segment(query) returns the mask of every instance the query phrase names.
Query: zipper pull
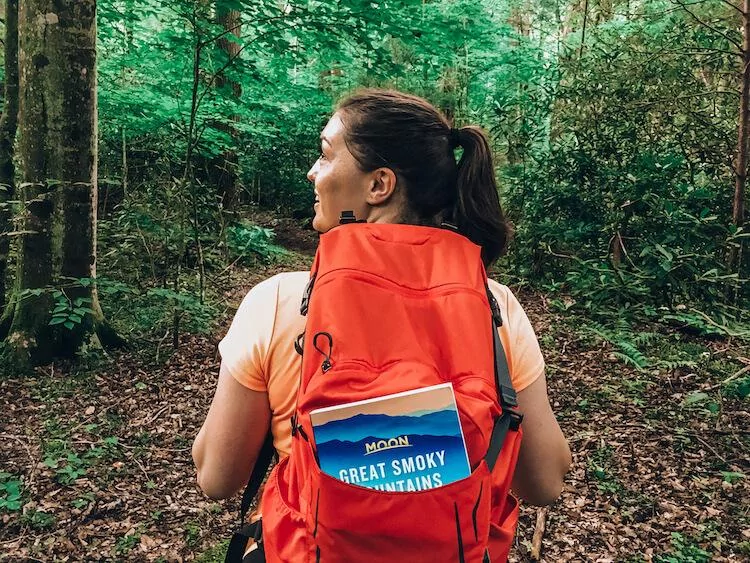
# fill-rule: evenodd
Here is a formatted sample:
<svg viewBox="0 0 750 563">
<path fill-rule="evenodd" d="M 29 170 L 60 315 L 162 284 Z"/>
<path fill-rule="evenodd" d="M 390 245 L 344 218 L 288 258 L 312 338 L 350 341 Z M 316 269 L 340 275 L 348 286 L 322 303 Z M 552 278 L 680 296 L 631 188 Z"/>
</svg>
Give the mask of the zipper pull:
<svg viewBox="0 0 750 563">
<path fill-rule="evenodd" d="M 313 338 L 313 347 L 325 357 L 321 365 L 321 368 L 324 373 L 330 370 L 333 366 L 332 357 L 333 340 L 331 335 L 326 332 L 317 332 Z M 328 340 L 328 352 L 318 346 L 318 339 L 322 336 Z"/>
</svg>

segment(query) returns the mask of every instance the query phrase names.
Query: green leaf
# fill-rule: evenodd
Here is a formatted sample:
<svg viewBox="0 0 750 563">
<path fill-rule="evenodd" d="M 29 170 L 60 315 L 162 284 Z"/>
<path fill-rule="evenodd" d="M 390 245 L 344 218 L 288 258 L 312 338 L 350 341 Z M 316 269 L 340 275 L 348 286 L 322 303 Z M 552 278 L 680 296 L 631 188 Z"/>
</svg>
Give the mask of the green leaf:
<svg viewBox="0 0 750 563">
<path fill-rule="evenodd" d="M 70 321 L 67 321 L 62 324 L 68 329 L 71 330 L 76 326 L 74 322 Z"/>
<path fill-rule="evenodd" d="M 87 314 L 92 314 L 95 312 L 91 309 L 86 307 L 77 307 L 73 309 L 73 312 L 79 315 L 84 316 Z"/>
<path fill-rule="evenodd" d="M 702 392 L 693 392 L 684 399 L 683 404 L 686 406 L 704 403 L 710 400 L 710 396 L 706 393 Z"/>
<path fill-rule="evenodd" d="M 59 460 L 55 458 L 48 457 L 46 458 L 45 458 L 43 462 L 46 466 L 50 468 L 55 469 L 59 466 Z"/>
<path fill-rule="evenodd" d="M 724 481 L 731 484 L 735 482 L 746 478 L 745 474 L 738 472 L 733 472 L 721 471 L 721 474 Z"/>
<path fill-rule="evenodd" d="M 52 326 L 65 323 L 67 321 L 68 317 L 67 315 L 63 316 L 56 316 L 52 318 L 48 324 Z"/>
</svg>

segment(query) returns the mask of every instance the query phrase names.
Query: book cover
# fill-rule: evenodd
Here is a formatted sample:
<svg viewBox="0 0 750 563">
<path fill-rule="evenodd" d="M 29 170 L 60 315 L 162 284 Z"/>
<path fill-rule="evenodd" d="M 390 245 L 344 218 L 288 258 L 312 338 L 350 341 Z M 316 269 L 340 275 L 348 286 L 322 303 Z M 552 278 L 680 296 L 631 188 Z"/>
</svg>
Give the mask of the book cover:
<svg viewBox="0 0 750 563">
<path fill-rule="evenodd" d="M 470 474 L 470 467 L 451 382 L 362 401 L 313 410 L 310 414 L 321 471 L 345 482 L 384 491 L 418 491 L 439 487 L 466 477 Z"/>
</svg>

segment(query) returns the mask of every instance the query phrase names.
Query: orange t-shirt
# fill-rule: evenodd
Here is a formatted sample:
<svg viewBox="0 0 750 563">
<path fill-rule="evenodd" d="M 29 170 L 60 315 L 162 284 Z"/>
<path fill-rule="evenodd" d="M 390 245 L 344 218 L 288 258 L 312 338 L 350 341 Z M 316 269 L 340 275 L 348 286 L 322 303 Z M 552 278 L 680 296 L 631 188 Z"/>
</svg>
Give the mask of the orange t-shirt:
<svg viewBox="0 0 750 563">
<path fill-rule="evenodd" d="M 267 392 L 272 415 L 271 424 L 275 447 L 280 456 L 287 456 L 291 448 L 291 433 L 290 420 L 295 410 L 302 358 L 294 351 L 294 340 L 304 331 L 306 319 L 299 312 L 302 295 L 309 278 L 309 272 L 281 273 L 260 283 L 250 290 L 239 307 L 228 333 L 218 345 L 224 365 L 236 380 L 249 389 L 260 392 Z M 544 361 L 533 329 L 522 307 L 507 287 L 490 279 L 489 285 L 501 308 L 504 322 L 498 330 L 507 356 L 512 383 L 517 392 L 532 384 L 544 371 Z"/>
</svg>

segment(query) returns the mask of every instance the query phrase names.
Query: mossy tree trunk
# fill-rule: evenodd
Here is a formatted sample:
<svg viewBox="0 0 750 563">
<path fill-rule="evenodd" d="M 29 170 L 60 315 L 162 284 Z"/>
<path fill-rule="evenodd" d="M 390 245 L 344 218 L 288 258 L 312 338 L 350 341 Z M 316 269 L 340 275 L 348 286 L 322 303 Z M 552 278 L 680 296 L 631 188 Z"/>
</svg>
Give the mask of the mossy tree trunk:
<svg viewBox="0 0 750 563">
<path fill-rule="evenodd" d="M 21 364 L 42 365 L 56 358 L 74 356 L 96 331 L 105 328 L 94 284 L 77 281 L 83 279 L 90 280 L 96 277 L 97 141 L 96 47 L 96 0 L 24 0 L 19 11 L 19 50 L 20 90 L 18 151 L 22 174 L 23 227 L 20 242 L 16 295 L 5 349 Z M 66 322 L 50 325 L 54 308 L 63 304 L 69 307 L 56 315 L 66 317 Z"/>
<path fill-rule="evenodd" d="M 13 230 L 11 201 L 15 198 L 16 191 L 15 186 L 14 150 L 17 127 L 18 102 L 18 0 L 5 0 L 5 11 L 4 63 L 5 69 L 4 101 L 0 123 L 0 308 L 5 307 L 6 297 L 8 262 L 10 246 L 10 234 Z"/>
</svg>

